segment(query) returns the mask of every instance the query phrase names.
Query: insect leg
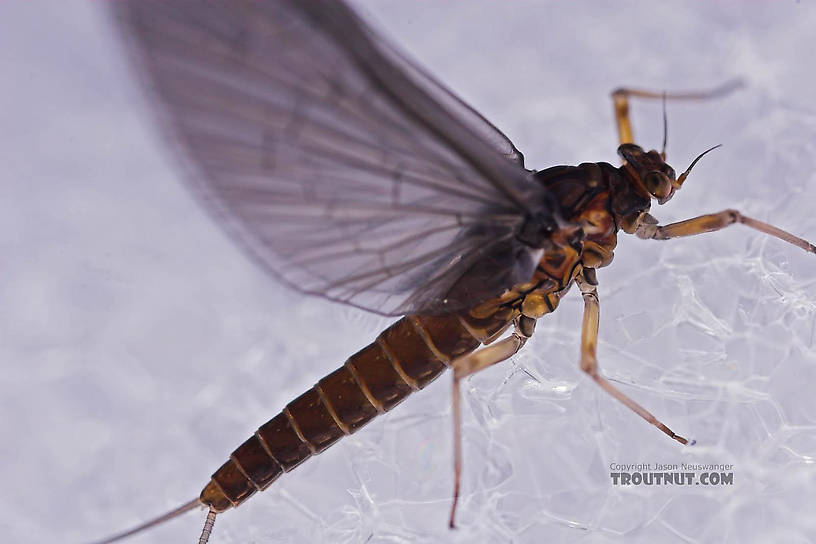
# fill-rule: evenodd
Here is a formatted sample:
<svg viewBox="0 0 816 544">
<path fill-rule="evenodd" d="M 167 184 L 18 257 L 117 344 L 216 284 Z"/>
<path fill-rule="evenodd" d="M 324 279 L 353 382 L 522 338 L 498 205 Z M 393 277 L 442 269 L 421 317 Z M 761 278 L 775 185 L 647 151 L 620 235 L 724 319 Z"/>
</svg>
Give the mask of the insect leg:
<svg viewBox="0 0 816 544">
<path fill-rule="evenodd" d="M 809 253 L 816 253 L 816 246 L 809 242 L 774 226 L 743 215 L 737 210 L 730 209 L 716 213 L 703 215 L 690 219 L 662 226 L 658 225 L 656 220 L 648 214 L 635 231 L 637 236 L 644 239 L 663 240 L 696 235 L 720 230 L 736 223 L 740 223 L 754 229 L 782 240 L 801 248 Z"/>
<path fill-rule="evenodd" d="M 614 90 L 611 94 L 613 101 L 616 121 L 620 144 L 633 143 L 634 139 L 630 120 L 629 103 L 629 97 L 649 99 L 682 100 L 705 100 L 725 95 L 739 88 L 742 84 L 741 80 L 737 79 L 727 82 L 716 88 L 704 91 L 680 92 L 667 93 L 628 88 L 621 88 Z"/>
<path fill-rule="evenodd" d="M 532 334 L 535 326 L 535 319 L 523 316 L 514 321 L 515 329 L 511 336 L 492 345 L 454 360 L 451 365 L 453 369 L 452 406 L 453 420 L 454 444 L 454 488 L 452 504 L 449 521 L 449 528 L 455 528 L 455 515 L 459 496 L 462 465 L 461 409 L 460 382 L 463 378 L 476 373 L 493 365 L 506 360 L 518 352 Z"/>
<path fill-rule="evenodd" d="M 671 438 L 685 445 L 689 443 L 687 439 L 675 433 L 653 415 L 618 389 L 599 374 L 596 354 L 599 320 L 599 301 L 597 293 L 597 282 L 594 268 L 584 268 L 582 272 L 576 279 L 584 300 L 584 308 L 581 343 L 581 370 L 588 374 L 600 387 L 651 424 L 657 427 Z"/>
</svg>

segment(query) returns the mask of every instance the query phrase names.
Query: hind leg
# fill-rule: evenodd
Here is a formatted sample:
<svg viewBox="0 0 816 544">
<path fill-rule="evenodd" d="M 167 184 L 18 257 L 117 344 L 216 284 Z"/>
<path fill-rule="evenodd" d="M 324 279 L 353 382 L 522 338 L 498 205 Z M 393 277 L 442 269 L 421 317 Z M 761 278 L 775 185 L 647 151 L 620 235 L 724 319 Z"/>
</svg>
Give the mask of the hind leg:
<svg viewBox="0 0 816 544">
<path fill-rule="evenodd" d="M 455 528 L 455 515 L 459 497 L 462 466 L 461 406 L 460 382 L 464 378 L 510 358 L 520 350 L 533 333 L 535 325 L 535 320 L 531 318 L 522 316 L 516 320 L 514 332 L 507 338 L 487 347 L 453 361 L 452 365 L 453 371 L 452 406 L 454 441 L 454 488 L 452 504 L 449 521 L 449 528 Z"/>
</svg>

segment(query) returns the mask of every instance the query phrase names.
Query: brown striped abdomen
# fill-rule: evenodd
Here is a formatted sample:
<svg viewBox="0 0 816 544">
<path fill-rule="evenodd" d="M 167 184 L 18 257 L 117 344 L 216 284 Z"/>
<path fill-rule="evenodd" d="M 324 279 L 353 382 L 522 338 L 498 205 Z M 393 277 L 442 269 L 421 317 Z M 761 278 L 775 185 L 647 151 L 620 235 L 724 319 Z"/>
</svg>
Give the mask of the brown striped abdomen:
<svg viewBox="0 0 816 544">
<path fill-rule="evenodd" d="M 425 316 L 406 316 L 380 334 L 376 341 L 349 358 L 344 365 L 321 380 L 312 388 L 289 404 L 283 411 L 258 429 L 256 433 L 235 450 L 228 461 L 218 469 L 200 495 L 201 502 L 219 512 L 240 504 L 256 491 L 264 489 L 283 473 L 291 470 L 311 456 L 321 452 L 345 435 L 352 434 L 379 414 L 390 410 L 412 392 L 422 388 L 440 375 L 453 359 L 474 350 L 484 340 L 509 324 L 512 316 L 499 313 L 487 321 L 453 315 L 435 317 Z"/>
</svg>

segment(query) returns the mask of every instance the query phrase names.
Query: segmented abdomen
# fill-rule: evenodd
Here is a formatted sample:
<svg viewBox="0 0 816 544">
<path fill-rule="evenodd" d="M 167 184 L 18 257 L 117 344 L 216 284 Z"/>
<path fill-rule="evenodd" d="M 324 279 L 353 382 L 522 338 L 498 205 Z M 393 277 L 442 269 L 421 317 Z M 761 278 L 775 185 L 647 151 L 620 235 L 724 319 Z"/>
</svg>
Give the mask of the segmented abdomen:
<svg viewBox="0 0 816 544">
<path fill-rule="evenodd" d="M 508 325 L 513 316 L 500 312 L 485 318 L 451 315 L 437 317 L 421 316 L 406 316 L 380 334 L 376 341 L 349 358 L 344 365 L 321 380 L 312 388 L 289 404 L 283 411 L 258 429 L 256 433 L 235 450 L 228 461 L 218 469 L 200 495 L 201 502 L 219 512 L 240 504 L 256 491 L 264 489 L 283 473 L 291 470 L 311 456 L 321 452 L 343 436 L 353 433 L 379 414 L 389 410 L 414 391 L 422 388 L 440 375 L 453 359 L 474 350 L 483 341 Z"/>
</svg>

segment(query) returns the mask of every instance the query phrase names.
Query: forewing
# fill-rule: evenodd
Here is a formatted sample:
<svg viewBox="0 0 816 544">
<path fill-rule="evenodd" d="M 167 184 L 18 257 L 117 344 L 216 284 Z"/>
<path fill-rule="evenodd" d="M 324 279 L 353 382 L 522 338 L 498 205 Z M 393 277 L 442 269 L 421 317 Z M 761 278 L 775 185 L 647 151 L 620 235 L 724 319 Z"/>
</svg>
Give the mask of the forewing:
<svg viewBox="0 0 816 544">
<path fill-rule="evenodd" d="M 125 27 L 131 49 L 150 86 L 165 127 L 184 158 L 189 180 L 217 218 L 262 264 L 294 288 L 388 315 L 453 311 L 472 305 L 532 276 L 537 259 L 535 251 L 518 242 L 513 235 L 528 212 L 555 213 L 556 205 L 522 166 L 520 154 L 498 130 L 379 39 L 344 4 L 334 1 L 173 2 L 136 0 L 113 2 L 115 16 Z"/>
<path fill-rule="evenodd" d="M 413 80 L 436 100 L 440 106 L 446 108 L 462 122 L 472 134 L 474 138 L 482 139 L 505 157 L 523 167 L 524 163 L 523 154 L 519 151 L 508 137 L 471 106 L 463 101 L 438 80 L 384 40 L 380 39 L 378 45 L 384 53 L 389 53 L 393 62 L 409 77 Z"/>
</svg>

